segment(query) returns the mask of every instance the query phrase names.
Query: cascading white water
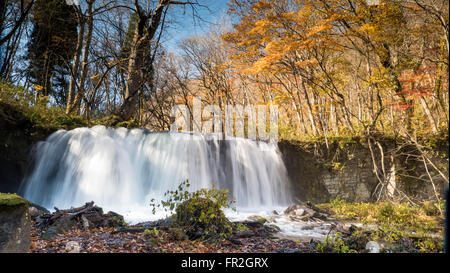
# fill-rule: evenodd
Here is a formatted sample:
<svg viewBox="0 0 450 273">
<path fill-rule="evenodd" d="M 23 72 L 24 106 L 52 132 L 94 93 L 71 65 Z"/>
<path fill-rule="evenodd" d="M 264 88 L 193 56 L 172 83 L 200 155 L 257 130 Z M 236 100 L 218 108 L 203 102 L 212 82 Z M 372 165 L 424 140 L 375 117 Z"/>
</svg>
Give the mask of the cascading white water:
<svg viewBox="0 0 450 273">
<path fill-rule="evenodd" d="M 80 128 L 70 131 L 61 130 L 53 134 L 44 142 L 39 143 L 35 152 L 34 170 L 24 182 L 21 190 L 26 199 L 49 208 L 57 207 L 64 208 L 81 205 L 89 201 L 94 201 L 106 210 L 113 210 L 123 214 L 131 221 L 150 219 L 150 199 L 162 200 L 166 191 L 175 189 L 181 182 L 188 180 L 191 186 L 188 190 L 197 190 L 201 188 L 211 188 L 215 184 L 219 188 L 228 188 L 236 201 L 236 208 L 246 210 L 260 210 L 289 205 L 290 201 L 287 173 L 276 144 L 256 141 L 240 138 L 234 138 L 221 141 L 214 135 L 205 136 L 200 134 L 165 132 L 151 132 L 140 129 L 128 130 L 124 128 L 114 129 L 101 126 L 90 128 Z"/>
</svg>

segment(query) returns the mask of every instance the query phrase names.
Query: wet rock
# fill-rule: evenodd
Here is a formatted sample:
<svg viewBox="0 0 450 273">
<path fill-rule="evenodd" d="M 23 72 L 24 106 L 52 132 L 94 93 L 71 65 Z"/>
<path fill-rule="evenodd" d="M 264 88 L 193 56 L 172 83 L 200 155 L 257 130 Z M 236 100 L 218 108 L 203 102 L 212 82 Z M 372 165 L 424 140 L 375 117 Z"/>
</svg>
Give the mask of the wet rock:
<svg viewBox="0 0 450 273">
<path fill-rule="evenodd" d="M 316 213 L 313 209 L 309 208 L 306 206 L 302 204 L 295 204 L 297 205 L 292 205 L 287 208 L 284 212 L 284 214 L 291 215 L 303 216 L 303 215 L 307 214 L 311 216 L 314 216 Z"/>
<path fill-rule="evenodd" d="M 319 222 L 328 220 L 327 219 L 327 217 L 325 213 L 319 212 L 315 210 L 313 205 L 308 205 L 301 203 L 303 204 L 298 204 L 289 206 L 284 212 L 285 215 L 288 215 L 289 218 L 294 221 L 317 221 Z"/>
<path fill-rule="evenodd" d="M 29 251 L 30 245 L 31 222 L 28 210 L 29 203 L 24 199 L 14 194 L 4 194 L 0 193 L 0 253 L 25 253 Z"/>
<path fill-rule="evenodd" d="M 293 210 L 293 214 L 297 215 L 298 216 L 303 216 L 305 214 L 305 210 L 303 209 L 298 209 L 294 211 Z"/>
<path fill-rule="evenodd" d="M 32 220 L 33 219 L 34 219 L 40 215 L 40 211 L 35 207 L 29 207 L 28 212 Z"/>
<path fill-rule="evenodd" d="M 46 209 L 46 208 L 34 203 L 30 203 L 30 207 L 33 207 L 39 210 L 39 215 L 45 214 L 49 214 L 50 212 L 50 211 Z"/>
</svg>

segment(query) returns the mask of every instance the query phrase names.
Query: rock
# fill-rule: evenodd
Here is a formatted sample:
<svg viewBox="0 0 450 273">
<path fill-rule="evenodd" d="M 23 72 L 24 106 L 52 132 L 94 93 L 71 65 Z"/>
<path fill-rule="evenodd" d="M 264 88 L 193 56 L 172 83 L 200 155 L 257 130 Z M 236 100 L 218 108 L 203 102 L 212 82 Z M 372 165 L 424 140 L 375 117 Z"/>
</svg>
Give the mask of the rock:
<svg viewBox="0 0 450 273">
<path fill-rule="evenodd" d="M 273 210 L 272 213 L 275 215 L 279 215 L 278 211 L 277 210 Z"/>
<path fill-rule="evenodd" d="M 255 236 L 255 233 L 251 230 L 240 230 L 235 233 L 235 237 L 238 238 L 249 238 Z"/>
<path fill-rule="evenodd" d="M 254 222 L 258 222 L 263 224 L 268 221 L 267 220 L 267 219 L 261 216 L 257 215 L 251 215 L 253 216 L 249 216 L 248 219 L 254 221 Z"/>
<path fill-rule="evenodd" d="M 267 224 L 269 225 L 264 225 L 265 230 L 269 233 L 277 233 L 281 231 L 280 227 L 276 226 L 278 225 L 272 224 Z"/>
<path fill-rule="evenodd" d="M 243 244 L 240 240 L 232 238 L 227 238 L 227 240 L 234 244 L 238 245 L 242 245 Z"/>
<path fill-rule="evenodd" d="M 307 205 L 301 204 L 295 204 L 297 205 L 292 205 L 287 208 L 284 212 L 284 214 L 288 215 L 289 218 L 294 221 L 306 221 L 310 220 L 318 222 L 327 221 L 327 217 L 326 213 L 315 211 L 319 209 L 315 208 L 312 204 Z"/>
<path fill-rule="evenodd" d="M 305 211 L 304 209 L 298 209 L 292 212 L 296 215 L 299 216 L 300 216 L 304 215 Z"/>
<path fill-rule="evenodd" d="M 300 217 L 293 215 L 289 215 L 288 217 L 291 221 L 302 222 L 307 220 L 308 216 L 309 215 L 302 216 L 304 217 Z"/>
<path fill-rule="evenodd" d="M 290 213 L 294 211 L 299 208 L 297 206 L 299 205 L 292 205 L 288 207 L 284 212 L 284 214 L 292 214 Z"/>
<path fill-rule="evenodd" d="M 301 250 L 300 249 L 284 248 L 278 248 L 280 249 L 275 249 L 274 252 L 277 253 L 301 253 Z"/>
<path fill-rule="evenodd" d="M 287 208 L 284 212 L 284 214 L 291 215 L 304 216 L 302 215 L 307 214 L 313 217 L 314 216 L 318 213 L 314 211 L 314 210 L 306 206 L 301 204 L 296 204 L 298 205 L 292 205 Z"/>
<path fill-rule="evenodd" d="M 366 245 L 365 249 L 370 253 L 380 253 L 381 247 L 377 242 L 373 241 L 369 241 Z"/>
<path fill-rule="evenodd" d="M 105 216 L 107 220 L 107 223 L 104 225 L 111 227 L 119 227 L 124 226 L 126 225 L 126 221 L 125 223 L 123 216 L 117 213 L 110 211 Z"/>
<path fill-rule="evenodd" d="M 0 193 L 0 253 L 25 253 L 29 251 L 30 247 L 31 222 L 28 210 L 29 202 L 21 197 L 14 194 L 6 194 Z"/>
<path fill-rule="evenodd" d="M 39 205 L 34 203 L 30 203 L 30 207 L 33 207 L 39 210 L 40 214 L 39 212 L 40 216 L 42 214 L 47 214 L 51 212 L 49 211 L 45 208 Z"/>
<path fill-rule="evenodd" d="M 40 211 L 35 207 L 29 207 L 28 212 L 32 220 L 33 219 L 34 219 L 40 215 Z"/>
<path fill-rule="evenodd" d="M 80 253 L 81 249 L 81 247 L 78 242 L 74 241 L 68 241 L 65 248 L 66 252 L 71 253 Z"/>
<path fill-rule="evenodd" d="M 346 224 L 339 223 L 339 224 L 335 226 L 335 230 L 338 232 L 342 233 L 343 234 L 347 234 L 351 233 L 349 231 L 350 226 L 348 225 L 344 225 Z"/>
<path fill-rule="evenodd" d="M 41 235 L 41 239 L 45 240 L 49 240 L 53 239 L 56 235 L 61 234 L 74 228 L 77 224 L 76 220 L 72 219 L 69 218 L 71 217 L 62 217 L 57 220 Z"/>
</svg>

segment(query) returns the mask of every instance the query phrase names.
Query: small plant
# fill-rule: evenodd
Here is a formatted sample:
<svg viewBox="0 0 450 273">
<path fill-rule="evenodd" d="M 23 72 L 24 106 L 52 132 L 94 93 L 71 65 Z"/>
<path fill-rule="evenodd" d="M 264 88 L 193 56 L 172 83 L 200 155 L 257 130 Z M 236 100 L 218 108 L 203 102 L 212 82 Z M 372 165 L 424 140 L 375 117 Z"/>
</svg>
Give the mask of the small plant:
<svg viewBox="0 0 450 273">
<path fill-rule="evenodd" d="M 225 216 L 223 212 L 223 208 L 230 208 L 234 201 L 230 196 L 228 190 L 217 189 L 215 185 L 212 189 L 201 189 L 194 192 L 190 192 L 186 189 L 191 186 L 187 180 L 180 184 L 176 190 L 166 192 L 165 195 L 169 199 L 161 201 L 158 205 L 153 199 L 151 205 L 153 208 L 153 214 L 160 207 L 164 208 L 166 212 L 175 212 L 174 218 L 177 225 L 184 227 L 187 233 L 201 233 L 205 237 L 227 237 L 233 232 L 233 225 Z"/>
<path fill-rule="evenodd" d="M 338 232 L 331 237 L 327 237 L 325 242 L 321 243 L 318 243 L 315 247 L 316 251 L 323 253 L 357 253 L 357 250 L 350 248 L 342 238 L 342 234 Z"/>
<path fill-rule="evenodd" d="M 152 230 L 146 229 L 145 228 L 144 235 L 147 238 L 154 238 L 158 237 L 160 233 L 158 229 L 157 230 L 155 226 Z"/>
</svg>

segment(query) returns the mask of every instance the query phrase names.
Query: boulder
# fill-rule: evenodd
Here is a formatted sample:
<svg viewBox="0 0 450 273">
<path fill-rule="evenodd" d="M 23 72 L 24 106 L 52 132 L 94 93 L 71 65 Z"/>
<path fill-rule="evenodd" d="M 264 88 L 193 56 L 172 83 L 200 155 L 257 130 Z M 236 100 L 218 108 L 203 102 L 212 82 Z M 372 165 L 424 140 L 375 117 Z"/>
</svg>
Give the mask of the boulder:
<svg viewBox="0 0 450 273">
<path fill-rule="evenodd" d="M 307 214 L 313 217 L 317 214 L 317 212 L 310 208 L 302 204 L 298 204 L 296 205 L 292 205 L 287 208 L 284 212 L 285 214 L 290 215 L 302 216 L 306 214 Z"/>
<path fill-rule="evenodd" d="M 0 253 L 25 253 L 29 251 L 30 247 L 31 222 L 28 210 L 29 202 L 21 197 L 14 194 L 8 194 L 0 193 Z"/>
<path fill-rule="evenodd" d="M 268 225 L 264 225 L 265 230 L 269 233 L 277 233 L 281 231 L 280 227 L 276 226 L 278 225 L 272 224 L 266 224 Z"/>
<path fill-rule="evenodd" d="M 71 217 L 62 217 L 58 219 L 41 235 L 41 239 L 45 240 L 49 240 L 53 239 L 56 235 L 69 231 L 77 226 L 77 221 L 74 219 L 69 218 Z"/>
<path fill-rule="evenodd" d="M 28 211 L 31 218 L 32 219 L 34 219 L 39 216 L 40 212 L 36 207 L 29 207 Z"/>
<path fill-rule="evenodd" d="M 263 223 L 267 222 L 267 219 L 261 216 L 257 215 L 252 215 L 248 217 L 249 220 L 260 223 L 265 224 Z"/>
<path fill-rule="evenodd" d="M 235 237 L 238 238 L 249 238 L 255 236 L 255 232 L 254 232 L 251 230 L 240 230 L 235 233 Z"/>
<path fill-rule="evenodd" d="M 327 220 L 327 216 L 323 212 L 319 212 L 317 208 L 310 204 L 305 204 L 301 203 L 301 204 L 292 205 L 287 208 L 284 212 L 284 214 L 288 216 L 291 220 L 298 221 L 305 221 L 309 220 L 318 221 L 323 221 Z"/>
<path fill-rule="evenodd" d="M 107 213 L 104 217 L 106 221 L 104 224 L 104 226 L 115 227 L 119 227 L 126 226 L 126 223 L 123 216 L 117 213 L 111 211 Z"/>
</svg>

